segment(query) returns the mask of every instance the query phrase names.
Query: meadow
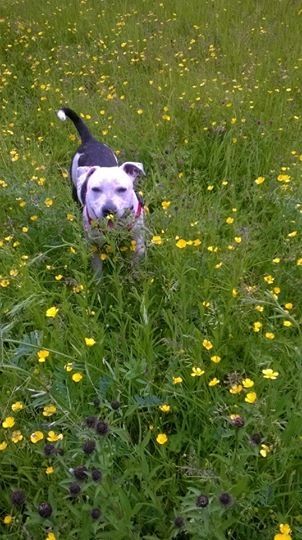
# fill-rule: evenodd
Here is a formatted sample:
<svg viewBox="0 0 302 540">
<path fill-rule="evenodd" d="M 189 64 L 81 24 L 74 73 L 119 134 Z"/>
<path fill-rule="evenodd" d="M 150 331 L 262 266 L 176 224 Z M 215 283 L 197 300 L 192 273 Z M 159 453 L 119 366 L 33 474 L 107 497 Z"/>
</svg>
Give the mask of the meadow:
<svg viewBox="0 0 302 540">
<path fill-rule="evenodd" d="M 4 539 L 63 540 L 199 540 L 298 540 L 302 538 L 302 342 L 301 338 L 302 220 L 302 6 L 297 0 L 131 0 L 2 0 L 0 10 L 0 200 L 0 296 L 1 300 L 0 361 L 0 537 Z M 99 253 L 104 265 L 102 279 L 96 280 L 90 265 L 92 247 L 85 240 L 79 207 L 72 201 L 68 168 L 79 141 L 72 122 L 61 123 L 55 113 L 63 105 L 79 112 L 95 136 L 113 148 L 120 161 L 142 161 L 147 175 L 136 188 L 143 194 L 145 205 L 147 256 L 133 268 L 131 237 L 122 250 L 117 236 L 108 234 L 108 245 Z"/>
</svg>

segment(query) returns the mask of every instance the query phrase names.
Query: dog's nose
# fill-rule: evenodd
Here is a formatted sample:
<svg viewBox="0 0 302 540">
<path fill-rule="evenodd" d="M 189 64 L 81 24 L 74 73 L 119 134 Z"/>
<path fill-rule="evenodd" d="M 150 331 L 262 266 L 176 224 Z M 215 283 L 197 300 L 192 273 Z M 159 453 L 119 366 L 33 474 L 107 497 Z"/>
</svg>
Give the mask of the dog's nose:
<svg viewBox="0 0 302 540">
<path fill-rule="evenodd" d="M 111 214 L 116 214 L 117 210 L 115 206 L 111 205 L 107 205 L 103 207 L 102 212 L 103 217 L 105 217 Z"/>
</svg>

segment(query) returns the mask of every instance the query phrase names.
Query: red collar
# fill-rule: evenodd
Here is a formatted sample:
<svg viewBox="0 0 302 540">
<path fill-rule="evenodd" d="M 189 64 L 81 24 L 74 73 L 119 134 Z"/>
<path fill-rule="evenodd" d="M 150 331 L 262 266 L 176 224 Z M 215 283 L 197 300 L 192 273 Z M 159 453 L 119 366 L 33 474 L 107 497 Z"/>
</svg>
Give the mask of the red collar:
<svg viewBox="0 0 302 540">
<path fill-rule="evenodd" d="M 136 212 L 134 216 L 135 220 L 139 218 L 142 214 L 144 210 L 144 206 L 141 200 L 138 200 L 138 206 Z M 86 213 L 89 225 L 91 225 L 93 221 L 96 221 L 89 215 L 87 207 L 85 204 L 84 210 Z"/>
<path fill-rule="evenodd" d="M 138 205 L 135 215 L 135 219 L 138 219 L 140 217 L 144 210 L 144 206 L 142 201 L 140 200 L 138 200 Z"/>
</svg>

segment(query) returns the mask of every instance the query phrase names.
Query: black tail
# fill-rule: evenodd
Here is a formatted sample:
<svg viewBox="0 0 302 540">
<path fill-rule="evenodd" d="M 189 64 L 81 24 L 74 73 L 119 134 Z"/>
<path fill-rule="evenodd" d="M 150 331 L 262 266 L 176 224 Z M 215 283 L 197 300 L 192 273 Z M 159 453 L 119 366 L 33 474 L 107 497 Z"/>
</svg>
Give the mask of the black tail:
<svg viewBox="0 0 302 540">
<path fill-rule="evenodd" d="M 62 107 L 57 113 L 57 117 L 58 116 L 60 120 L 65 121 L 67 116 L 72 122 L 73 122 L 81 138 L 82 144 L 86 143 L 93 138 L 88 128 L 83 121 L 74 111 L 69 108 Z"/>
</svg>

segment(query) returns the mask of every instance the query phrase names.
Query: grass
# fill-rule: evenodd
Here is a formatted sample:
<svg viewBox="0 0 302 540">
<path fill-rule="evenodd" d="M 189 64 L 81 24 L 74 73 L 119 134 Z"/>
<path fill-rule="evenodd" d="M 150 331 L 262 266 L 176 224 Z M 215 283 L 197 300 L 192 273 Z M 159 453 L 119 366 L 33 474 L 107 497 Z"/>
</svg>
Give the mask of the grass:
<svg viewBox="0 0 302 540">
<path fill-rule="evenodd" d="M 50 0 L 43 4 L 35 0 L 2 0 L 0 21 L 2 43 L 0 88 L 1 110 L 0 148 L 1 296 L 1 406 L 0 451 L 1 457 L 0 526 L 2 539 L 128 539 L 285 540 L 302 537 L 301 470 L 301 274 L 302 152 L 300 10 L 298 2 L 208 1 L 149 1 Z M 91 248 L 85 242 L 79 210 L 72 201 L 67 169 L 78 142 L 72 124 L 60 124 L 54 113 L 64 104 L 80 112 L 95 135 L 116 150 L 120 160 L 143 161 L 147 176 L 138 186 L 146 199 L 147 257 L 133 270 L 130 252 L 122 252 L 113 236 L 101 281 L 97 281 L 90 268 Z"/>
</svg>

